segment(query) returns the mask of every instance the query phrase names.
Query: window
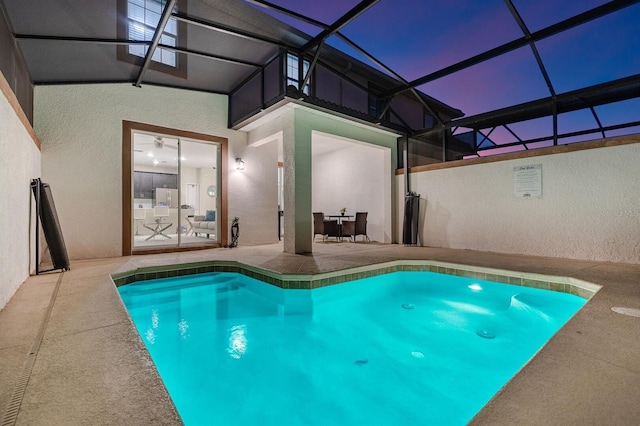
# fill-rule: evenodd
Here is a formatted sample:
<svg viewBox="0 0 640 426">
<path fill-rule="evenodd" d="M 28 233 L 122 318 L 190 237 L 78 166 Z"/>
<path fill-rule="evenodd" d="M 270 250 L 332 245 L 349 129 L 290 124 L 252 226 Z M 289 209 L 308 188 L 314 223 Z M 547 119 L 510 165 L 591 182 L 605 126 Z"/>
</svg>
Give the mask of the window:
<svg viewBox="0 0 640 426">
<path fill-rule="evenodd" d="M 424 111 L 424 117 L 423 124 L 425 129 L 429 129 L 433 127 L 434 125 L 434 117 L 428 113 L 429 112 Z"/>
<path fill-rule="evenodd" d="M 299 58 L 295 55 L 287 52 L 287 64 L 286 66 L 287 86 L 292 86 L 299 90 L 300 79 L 299 68 Z M 309 71 L 310 63 L 304 59 L 303 64 L 303 71 L 302 78 L 304 78 Z M 310 88 L 311 80 L 310 78 L 304 88 L 304 94 L 309 95 L 310 93 Z"/>
<path fill-rule="evenodd" d="M 127 14 L 128 36 L 130 40 L 152 41 L 155 30 L 159 23 L 164 7 L 165 1 L 155 0 L 127 0 Z M 176 52 L 164 48 L 158 47 L 154 52 L 152 60 L 175 68 L 177 64 Z M 176 46 L 177 32 L 177 22 L 175 18 L 170 18 L 165 28 L 160 40 L 160 44 L 171 46 Z M 145 57 L 149 46 L 142 45 L 128 45 L 128 53 L 136 56 Z"/>
<path fill-rule="evenodd" d="M 167 0 L 118 0 L 118 7 L 119 15 L 127 19 L 120 19 L 118 26 L 118 36 L 125 39 L 139 41 L 151 41 L 159 23 Z M 167 73 L 186 78 L 186 55 L 166 47 L 175 47 L 179 45 L 186 45 L 186 35 L 185 24 L 177 21 L 175 17 L 170 17 L 160 38 L 159 45 L 155 50 L 151 59 L 150 69 Z M 140 44 L 133 44 L 118 47 L 118 59 L 139 65 L 147 53 L 149 46 Z M 184 7 L 181 6 L 181 11 L 185 12 Z M 174 13 L 178 11 L 176 6 Z"/>
</svg>

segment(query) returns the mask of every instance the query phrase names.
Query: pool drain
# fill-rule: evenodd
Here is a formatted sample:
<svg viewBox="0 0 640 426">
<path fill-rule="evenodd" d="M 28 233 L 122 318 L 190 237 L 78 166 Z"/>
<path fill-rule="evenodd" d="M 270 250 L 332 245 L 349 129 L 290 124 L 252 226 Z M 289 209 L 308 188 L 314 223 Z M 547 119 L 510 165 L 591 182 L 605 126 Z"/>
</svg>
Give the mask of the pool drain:
<svg viewBox="0 0 640 426">
<path fill-rule="evenodd" d="M 486 339 L 491 339 L 495 338 L 495 333 L 489 330 L 483 329 L 478 329 L 476 332 L 478 336 L 479 336 Z"/>
<path fill-rule="evenodd" d="M 408 310 L 414 309 L 415 306 L 414 305 L 409 303 L 404 303 L 406 304 L 402 304 L 401 307 Z"/>
<path fill-rule="evenodd" d="M 625 307 L 612 307 L 611 310 L 619 314 L 635 317 L 640 317 L 640 309 L 629 308 Z"/>
</svg>

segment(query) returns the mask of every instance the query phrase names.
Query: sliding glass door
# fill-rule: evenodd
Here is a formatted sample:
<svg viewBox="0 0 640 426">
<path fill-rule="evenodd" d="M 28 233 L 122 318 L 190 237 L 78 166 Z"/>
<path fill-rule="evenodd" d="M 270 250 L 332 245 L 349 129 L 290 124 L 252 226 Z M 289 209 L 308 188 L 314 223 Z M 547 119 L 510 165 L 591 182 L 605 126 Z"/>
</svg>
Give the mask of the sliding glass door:
<svg viewBox="0 0 640 426">
<path fill-rule="evenodd" d="M 132 221 L 132 247 L 137 250 L 220 244 L 220 238 L 218 213 L 221 205 L 219 192 L 221 151 L 220 145 L 214 142 L 194 140 L 169 135 L 138 131 L 132 133 Z"/>
</svg>

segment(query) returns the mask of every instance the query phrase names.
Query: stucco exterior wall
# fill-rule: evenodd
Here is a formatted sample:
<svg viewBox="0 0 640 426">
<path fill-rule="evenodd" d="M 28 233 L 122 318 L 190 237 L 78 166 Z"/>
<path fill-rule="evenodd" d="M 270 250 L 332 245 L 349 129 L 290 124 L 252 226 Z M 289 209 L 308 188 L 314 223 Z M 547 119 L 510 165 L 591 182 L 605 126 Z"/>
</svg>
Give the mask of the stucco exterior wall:
<svg viewBox="0 0 640 426">
<path fill-rule="evenodd" d="M 240 216 L 241 230 L 240 244 L 247 245 L 269 243 L 277 240 L 277 231 L 261 226 L 264 205 L 262 192 L 263 172 L 259 167 L 252 167 L 253 160 L 246 152 L 246 133 L 227 129 L 227 96 L 152 86 L 134 87 L 129 84 L 80 85 L 37 86 L 35 93 L 35 128 L 42 141 L 43 179 L 51 184 L 61 225 L 70 259 L 102 258 L 121 255 L 122 197 L 122 121 L 126 120 L 229 138 L 228 217 Z M 243 172 L 235 171 L 235 157 L 244 157 L 246 168 Z M 274 213 L 274 229 L 277 224 Z"/>
<path fill-rule="evenodd" d="M 0 204 L 0 224 L 2 224 L 2 238 L 0 238 L 0 261 L 2 265 L 2 278 L 0 278 L 0 310 L 4 307 L 16 291 L 35 269 L 35 206 L 30 186 L 31 179 L 40 177 L 41 153 L 14 108 L 19 108 L 18 103 L 1 73 L 0 75 L 0 111 L 0 176 L 2 200 Z M 9 97 L 13 98 L 11 103 Z"/>
<path fill-rule="evenodd" d="M 640 142 L 636 143 L 481 164 L 410 173 L 410 188 L 421 196 L 420 232 L 422 245 L 440 247 L 589 260 L 631 263 L 640 263 Z M 514 166 L 542 164 L 542 197 L 527 199 L 514 197 Z M 403 175 L 399 175 L 396 182 L 399 193 L 404 193 Z M 402 203 L 397 204 L 398 213 L 402 213 Z M 399 220 L 398 229 L 403 225 Z"/>
</svg>

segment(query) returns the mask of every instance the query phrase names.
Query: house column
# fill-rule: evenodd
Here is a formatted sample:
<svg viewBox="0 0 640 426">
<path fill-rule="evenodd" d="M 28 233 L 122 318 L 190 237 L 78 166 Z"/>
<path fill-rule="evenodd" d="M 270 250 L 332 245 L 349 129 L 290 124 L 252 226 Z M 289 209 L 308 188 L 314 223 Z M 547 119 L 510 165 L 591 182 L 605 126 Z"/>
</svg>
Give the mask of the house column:
<svg viewBox="0 0 640 426">
<path fill-rule="evenodd" d="M 284 184 L 284 209 L 285 213 L 284 220 L 285 225 L 284 252 L 295 254 L 312 253 L 312 183 L 311 179 L 312 175 L 311 127 L 306 118 L 294 109 L 294 118 L 291 128 L 285 129 L 283 136 Z"/>
</svg>

